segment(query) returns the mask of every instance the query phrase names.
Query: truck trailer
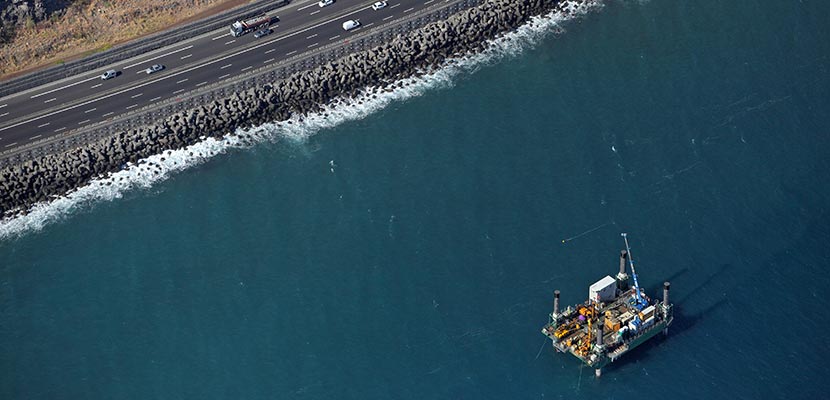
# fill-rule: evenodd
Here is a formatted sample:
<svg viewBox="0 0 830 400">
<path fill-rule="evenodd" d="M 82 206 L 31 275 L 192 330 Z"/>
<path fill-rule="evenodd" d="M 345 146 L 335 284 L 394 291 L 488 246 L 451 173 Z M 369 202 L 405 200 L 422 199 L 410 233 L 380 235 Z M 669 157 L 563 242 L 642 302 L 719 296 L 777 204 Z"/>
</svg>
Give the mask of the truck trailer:
<svg viewBox="0 0 830 400">
<path fill-rule="evenodd" d="M 250 19 L 234 22 L 230 28 L 230 34 L 235 37 L 241 36 L 249 32 L 259 29 L 267 28 L 271 24 L 278 22 L 278 17 L 276 16 L 261 15 Z"/>
</svg>

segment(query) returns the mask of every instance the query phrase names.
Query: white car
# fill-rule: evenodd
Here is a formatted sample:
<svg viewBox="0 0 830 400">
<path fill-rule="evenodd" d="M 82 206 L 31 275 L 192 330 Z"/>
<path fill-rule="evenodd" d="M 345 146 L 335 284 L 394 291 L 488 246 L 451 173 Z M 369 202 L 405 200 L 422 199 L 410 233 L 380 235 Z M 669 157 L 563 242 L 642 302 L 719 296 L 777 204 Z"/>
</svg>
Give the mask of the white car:
<svg viewBox="0 0 830 400">
<path fill-rule="evenodd" d="M 321 0 L 317 3 L 319 7 L 324 7 L 330 5 L 334 3 L 334 0 Z"/>
<path fill-rule="evenodd" d="M 343 29 L 347 31 L 354 29 L 360 26 L 360 22 L 357 20 L 348 20 L 342 24 Z"/>
<path fill-rule="evenodd" d="M 372 6 L 373 10 L 379 10 L 384 8 L 388 5 L 386 1 L 377 1 L 379 2 L 375 2 Z"/>
<path fill-rule="evenodd" d="M 164 70 L 164 66 L 160 64 L 155 64 L 145 70 L 146 75 L 147 74 L 151 74 L 162 70 L 163 68 Z"/>
<path fill-rule="evenodd" d="M 117 72 L 116 70 L 108 70 L 100 76 L 101 80 L 107 80 L 116 77 L 118 73 Z"/>
</svg>

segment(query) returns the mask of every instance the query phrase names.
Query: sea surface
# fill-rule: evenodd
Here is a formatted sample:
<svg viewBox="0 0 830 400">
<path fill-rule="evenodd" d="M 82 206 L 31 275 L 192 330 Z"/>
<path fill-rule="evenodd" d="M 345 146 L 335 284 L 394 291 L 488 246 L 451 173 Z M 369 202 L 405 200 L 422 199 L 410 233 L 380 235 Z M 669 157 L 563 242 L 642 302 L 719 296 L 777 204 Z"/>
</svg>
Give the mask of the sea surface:
<svg viewBox="0 0 830 400">
<path fill-rule="evenodd" d="M 827 399 L 830 313 L 830 72 L 830 2 L 824 0 L 609 1 L 583 18 L 560 24 L 554 16 L 500 42 L 489 52 L 409 82 L 405 89 L 293 124 L 255 129 L 256 145 L 243 145 L 239 139 L 203 143 L 189 159 L 183 152 L 168 155 L 163 175 L 134 169 L 78 192 L 85 195 L 44 206 L 29 217 L 0 223 L 0 399 Z M 628 233 L 641 284 L 652 297 L 660 298 L 662 282 L 669 279 L 677 316 L 668 333 L 605 368 L 600 379 L 570 356 L 555 353 L 540 331 L 552 308 L 552 290 L 561 289 L 563 305 L 584 301 L 589 284 L 617 270 L 622 231 Z"/>
</svg>

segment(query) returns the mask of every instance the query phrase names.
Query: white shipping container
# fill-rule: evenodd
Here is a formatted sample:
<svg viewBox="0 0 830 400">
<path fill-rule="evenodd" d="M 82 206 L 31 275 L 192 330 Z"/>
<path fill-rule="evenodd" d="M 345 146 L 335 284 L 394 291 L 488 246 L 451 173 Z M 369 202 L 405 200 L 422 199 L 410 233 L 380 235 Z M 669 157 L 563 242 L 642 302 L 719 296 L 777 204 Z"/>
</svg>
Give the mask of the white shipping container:
<svg viewBox="0 0 830 400">
<path fill-rule="evenodd" d="M 632 313 L 627 311 L 621 315 L 620 314 L 619 321 L 620 319 L 621 324 L 625 325 L 632 320 L 634 316 Z"/>
<path fill-rule="evenodd" d="M 616 295 L 616 280 L 610 276 L 606 276 L 589 287 L 589 300 L 596 302 L 606 302 L 615 299 Z"/>
<path fill-rule="evenodd" d="M 652 305 L 648 307 L 647 307 L 641 311 L 645 319 L 647 319 L 653 316 L 655 311 L 655 307 Z"/>
</svg>

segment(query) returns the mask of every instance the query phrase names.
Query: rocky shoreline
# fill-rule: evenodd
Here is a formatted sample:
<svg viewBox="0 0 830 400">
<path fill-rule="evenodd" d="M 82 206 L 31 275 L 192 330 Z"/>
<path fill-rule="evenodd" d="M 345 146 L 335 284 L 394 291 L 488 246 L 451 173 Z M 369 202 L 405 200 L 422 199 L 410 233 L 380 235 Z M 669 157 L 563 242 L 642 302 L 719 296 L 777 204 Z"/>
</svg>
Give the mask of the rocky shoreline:
<svg viewBox="0 0 830 400">
<path fill-rule="evenodd" d="M 237 129 L 261 125 L 269 122 L 284 121 L 294 116 L 317 112 L 324 105 L 339 97 L 352 96 L 365 87 L 383 85 L 394 87 L 395 81 L 440 65 L 454 55 L 483 50 L 487 40 L 525 24 L 530 18 L 550 12 L 579 13 L 596 0 L 489 0 L 480 5 L 460 12 L 443 21 L 435 22 L 371 49 L 355 53 L 313 69 L 296 73 L 286 79 L 239 93 L 171 116 L 154 125 L 128 131 L 58 154 L 48 155 L 0 170 L 0 213 L 5 218 L 26 212 L 32 205 L 64 195 L 96 178 L 119 170 L 127 163 L 169 150 L 180 149 L 198 142 L 205 137 L 221 137 Z"/>
</svg>

